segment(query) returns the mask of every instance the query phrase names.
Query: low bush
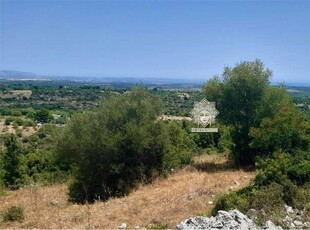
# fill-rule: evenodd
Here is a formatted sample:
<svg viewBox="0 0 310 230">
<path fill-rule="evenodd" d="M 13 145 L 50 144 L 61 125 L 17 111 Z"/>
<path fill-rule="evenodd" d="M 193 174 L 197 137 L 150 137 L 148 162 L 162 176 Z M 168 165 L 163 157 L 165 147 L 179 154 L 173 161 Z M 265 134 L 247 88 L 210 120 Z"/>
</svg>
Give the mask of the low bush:
<svg viewBox="0 0 310 230">
<path fill-rule="evenodd" d="M 305 161 L 301 162 L 288 168 L 288 173 L 287 171 L 288 177 L 288 178 L 294 182 L 296 184 L 301 186 L 310 181 L 310 161 Z"/>
<path fill-rule="evenodd" d="M 297 191 L 296 195 L 293 197 L 292 198 L 292 206 L 298 209 L 303 210 L 301 209 L 306 209 L 306 211 L 310 212 L 310 188 L 299 188 Z"/>
<path fill-rule="evenodd" d="M 10 125 L 13 120 L 12 118 L 6 118 L 4 123 L 6 124 L 4 125 Z"/>
<path fill-rule="evenodd" d="M 238 209 L 245 213 L 252 208 L 258 211 L 264 210 L 258 214 L 258 222 L 262 223 L 268 219 L 275 221 L 285 216 L 284 203 L 294 208 L 310 210 L 310 180 L 309 176 L 310 172 L 309 168 L 309 156 L 308 152 L 298 151 L 292 154 L 283 153 L 279 152 L 266 159 L 258 159 L 256 164 L 258 171 L 256 178 L 254 180 L 252 185 L 241 190 L 224 195 L 218 198 L 212 211 L 212 214 L 216 214 L 217 211 L 221 209 L 225 210 Z"/>
<path fill-rule="evenodd" d="M 262 210 L 262 209 L 269 213 L 278 210 L 283 209 L 284 205 L 284 201 L 283 199 L 284 195 L 283 186 L 280 185 L 275 183 L 273 183 L 268 186 L 262 188 L 258 190 L 253 189 L 251 195 L 250 200 L 250 207 L 255 209 L 258 210 Z"/>
<path fill-rule="evenodd" d="M 237 208 L 239 210 L 244 213 L 249 209 L 250 205 L 250 194 L 252 192 L 245 189 L 243 190 L 237 191 L 233 191 L 228 194 L 218 196 L 216 200 L 215 205 L 211 212 L 212 215 L 215 216 L 219 210 L 232 210 Z"/>
<path fill-rule="evenodd" d="M 186 131 L 182 128 L 180 123 L 172 122 L 166 122 L 166 126 L 168 134 L 168 141 L 166 150 L 163 157 L 163 166 L 164 170 L 168 170 L 180 168 L 193 162 L 193 157 L 195 150 L 195 144 Z"/>
<path fill-rule="evenodd" d="M 2 213 L 3 221 L 16 221 L 21 222 L 25 219 L 24 214 L 24 209 L 22 207 L 18 206 L 12 206 L 10 207 Z"/>
<path fill-rule="evenodd" d="M 275 153 L 273 156 L 266 159 L 261 158 L 257 159 L 256 164 L 256 166 L 258 170 L 257 175 L 255 178 L 254 183 L 256 187 L 267 186 L 272 183 L 280 183 L 286 180 L 287 178 L 287 172 L 288 168 L 292 166 L 293 162 L 292 161 L 292 156 L 288 154 L 279 152 L 280 153 Z"/>
</svg>

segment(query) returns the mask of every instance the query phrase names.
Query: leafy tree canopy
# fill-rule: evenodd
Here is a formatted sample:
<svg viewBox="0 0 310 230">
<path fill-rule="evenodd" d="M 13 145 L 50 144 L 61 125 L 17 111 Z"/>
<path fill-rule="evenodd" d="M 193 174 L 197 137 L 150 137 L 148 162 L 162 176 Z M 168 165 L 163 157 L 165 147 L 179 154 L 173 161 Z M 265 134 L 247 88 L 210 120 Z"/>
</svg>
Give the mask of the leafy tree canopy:
<svg viewBox="0 0 310 230">
<path fill-rule="evenodd" d="M 58 141 L 57 148 L 60 155 L 76 165 L 76 182 L 71 185 L 69 194 L 71 201 L 82 203 L 87 201 L 91 202 L 97 199 L 105 200 L 112 196 L 121 196 L 127 194 L 136 184 L 151 179 L 153 174 L 162 170 L 163 163 L 163 156 L 165 149 L 169 142 L 162 122 L 157 121 L 157 117 L 162 114 L 162 104 L 159 99 L 149 94 L 149 92 L 140 88 L 136 88 L 126 95 L 121 95 L 113 96 L 108 99 L 104 100 L 98 110 L 84 113 L 73 117 L 65 129 Z"/>
<path fill-rule="evenodd" d="M 263 63 L 259 60 L 251 62 L 241 62 L 232 68 L 226 67 L 221 77 L 216 76 L 209 80 L 204 87 L 207 99 L 217 102 L 217 107 L 220 112 L 219 117 L 220 121 L 225 124 L 233 127 L 232 135 L 232 139 L 234 143 L 234 148 L 232 152 L 234 159 L 237 164 L 254 164 L 255 154 L 265 148 L 262 143 L 263 139 L 265 138 L 263 128 L 268 123 L 268 119 L 274 119 L 275 116 L 282 116 L 278 114 L 285 112 L 284 109 L 296 112 L 290 98 L 285 90 L 280 87 L 276 88 L 271 86 L 269 81 L 272 74 L 271 70 L 265 68 Z M 294 112 L 287 114 L 288 119 L 296 115 Z M 261 133 L 254 128 L 262 127 Z M 254 135 L 256 139 L 251 146 Z M 291 141 L 295 142 L 296 134 Z M 294 125 L 299 121 L 295 120 Z M 264 123 L 261 127 L 262 120 Z M 280 132 L 275 133 L 280 135 Z M 254 129 L 251 134 L 249 133 Z M 260 137 L 261 134 L 264 138 Z"/>
</svg>

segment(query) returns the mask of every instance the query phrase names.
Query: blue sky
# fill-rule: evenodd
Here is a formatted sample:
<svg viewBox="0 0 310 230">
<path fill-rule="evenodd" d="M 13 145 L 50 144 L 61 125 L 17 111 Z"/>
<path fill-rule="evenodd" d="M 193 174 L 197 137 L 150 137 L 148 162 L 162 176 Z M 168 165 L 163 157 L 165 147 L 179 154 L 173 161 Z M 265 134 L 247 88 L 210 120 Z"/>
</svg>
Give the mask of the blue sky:
<svg viewBox="0 0 310 230">
<path fill-rule="evenodd" d="M 125 77 L 202 79 L 206 80 L 216 74 L 222 74 L 224 66 L 232 66 L 241 61 L 262 60 L 273 72 L 273 81 L 296 82 L 310 82 L 310 1 L 67 1 L 8 1 L 0 0 L 0 69 L 28 71 L 44 75 L 107 76 Z"/>
</svg>

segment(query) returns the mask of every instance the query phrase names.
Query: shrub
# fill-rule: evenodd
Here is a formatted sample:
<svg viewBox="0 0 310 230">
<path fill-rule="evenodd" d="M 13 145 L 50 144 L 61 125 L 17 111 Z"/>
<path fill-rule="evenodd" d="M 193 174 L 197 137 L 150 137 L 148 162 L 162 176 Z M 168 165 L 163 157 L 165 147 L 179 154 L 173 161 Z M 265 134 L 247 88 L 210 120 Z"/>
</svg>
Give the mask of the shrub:
<svg viewBox="0 0 310 230">
<path fill-rule="evenodd" d="M 310 181 L 310 161 L 306 161 L 306 160 L 304 161 L 299 163 L 288 168 L 288 175 L 289 179 L 293 181 L 296 184 L 301 186 Z"/>
<path fill-rule="evenodd" d="M 296 208 L 301 210 L 305 208 L 308 208 L 307 212 L 308 211 L 309 213 L 310 203 L 310 188 L 299 188 L 297 191 L 296 195 L 293 197 L 292 198 L 292 206 Z"/>
<path fill-rule="evenodd" d="M 166 170 L 181 168 L 182 166 L 190 164 L 193 162 L 193 154 L 195 150 L 195 145 L 194 143 L 186 131 L 182 128 L 180 123 L 175 122 L 171 121 L 173 122 L 168 122 L 166 126 L 167 128 L 168 135 L 168 139 L 169 143 L 167 143 L 167 147 L 164 154 L 163 159 L 163 168 Z"/>
<path fill-rule="evenodd" d="M 35 120 L 39 122 L 47 123 L 48 122 L 52 119 L 52 115 L 50 114 L 49 110 L 45 109 L 41 109 L 41 110 L 35 112 L 34 115 L 33 114 Z"/>
<path fill-rule="evenodd" d="M 22 183 L 23 165 L 24 167 L 23 156 L 23 152 L 19 143 L 17 139 L 14 135 L 11 135 L 6 138 L 5 143 L 6 151 L 4 152 L 3 159 L 4 165 L 3 163 L 4 175 L 4 181 L 6 186 L 12 188 L 12 189 L 16 189 L 20 187 Z"/>
<path fill-rule="evenodd" d="M 5 121 L 5 125 L 10 125 L 13 119 L 9 118 L 6 118 Z"/>
<path fill-rule="evenodd" d="M 3 220 L 6 221 L 16 221 L 21 222 L 23 221 L 25 217 L 24 216 L 24 211 L 22 207 L 16 206 L 12 206 L 10 207 L 2 213 Z"/>
<path fill-rule="evenodd" d="M 219 210 L 225 210 L 229 211 L 230 210 L 237 209 L 244 213 L 249 209 L 250 203 L 249 199 L 250 195 L 247 190 L 241 190 L 237 192 L 233 191 L 228 194 L 223 195 L 219 196 L 216 200 L 215 205 L 211 212 L 212 215 L 215 216 Z"/>
<path fill-rule="evenodd" d="M 274 182 L 280 184 L 287 179 L 287 172 L 288 168 L 292 165 L 292 156 L 288 154 L 279 152 L 281 153 L 276 153 L 271 157 L 266 159 L 260 158 L 257 159 L 257 161 L 256 165 L 258 169 L 258 172 L 256 177 L 255 178 L 254 183 L 256 187 L 267 186 Z"/>
<path fill-rule="evenodd" d="M 283 196 L 284 196 L 283 190 L 283 186 L 280 185 L 275 183 L 271 183 L 271 184 L 258 190 L 253 190 L 252 196 L 251 199 L 251 207 L 257 210 L 259 210 L 263 209 L 267 212 L 272 212 L 283 208 L 284 206 Z"/>
<path fill-rule="evenodd" d="M 28 127 L 32 127 L 35 126 L 35 122 L 34 122 L 30 120 L 26 120 L 24 123 L 24 126 Z"/>
<path fill-rule="evenodd" d="M 310 131 L 305 122 L 303 115 L 294 108 L 290 107 L 285 107 L 280 110 L 274 117 L 268 118 L 263 119 L 259 127 L 257 128 L 252 128 L 250 134 L 253 138 L 251 145 L 251 147 L 255 148 L 261 153 L 272 153 L 276 151 L 283 151 L 293 153 L 297 150 L 307 150 L 309 146 L 309 138 L 306 134 Z"/>
<path fill-rule="evenodd" d="M 151 180 L 154 173 L 162 171 L 163 165 L 163 156 L 167 145 L 169 141 L 162 122 L 156 120 L 159 115 L 161 115 L 162 105 L 158 99 L 150 95 L 146 90 L 138 89 L 134 89 L 129 95 L 113 96 L 103 102 L 98 110 L 91 112 L 80 114 L 74 117 L 65 128 L 57 143 L 57 149 L 60 156 L 76 166 L 75 178 L 76 180 L 70 187 L 69 196 L 71 201 L 82 203 L 95 201 L 97 199 L 105 200 L 113 196 L 122 196 L 128 194 L 131 189 L 139 183 Z"/>
<path fill-rule="evenodd" d="M 16 118 L 14 122 L 19 126 L 21 126 L 25 123 L 24 122 L 22 119 L 18 118 L 17 119 Z"/>
<path fill-rule="evenodd" d="M 22 137 L 23 135 L 23 131 L 21 129 L 17 129 L 16 131 L 16 135 L 19 137 Z"/>
</svg>

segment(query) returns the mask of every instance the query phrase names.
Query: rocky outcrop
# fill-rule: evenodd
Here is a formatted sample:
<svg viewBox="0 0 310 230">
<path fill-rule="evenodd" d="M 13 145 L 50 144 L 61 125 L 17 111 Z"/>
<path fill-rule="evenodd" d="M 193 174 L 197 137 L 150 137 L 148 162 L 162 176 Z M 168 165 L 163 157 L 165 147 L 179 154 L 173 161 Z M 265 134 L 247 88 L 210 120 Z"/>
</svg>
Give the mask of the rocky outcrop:
<svg viewBox="0 0 310 230">
<path fill-rule="evenodd" d="M 237 210 L 232 210 L 228 212 L 226 211 L 218 211 L 218 214 L 214 217 L 209 217 L 211 218 L 199 216 L 190 218 L 182 222 L 176 226 L 176 229 L 184 230 L 191 229 L 252 229 L 282 229 L 282 228 L 274 225 L 271 221 L 267 221 L 263 227 L 257 227 L 251 219 Z"/>
<path fill-rule="evenodd" d="M 284 225 L 294 229 L 310 229 L 310 222 L 305 221 L 305 211 L 296 209 L 293 209 L 292 207 L 285 205 L 286 217 L 282 220 L 281 221 L 283 224 Z"/>
</svg>

